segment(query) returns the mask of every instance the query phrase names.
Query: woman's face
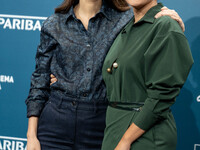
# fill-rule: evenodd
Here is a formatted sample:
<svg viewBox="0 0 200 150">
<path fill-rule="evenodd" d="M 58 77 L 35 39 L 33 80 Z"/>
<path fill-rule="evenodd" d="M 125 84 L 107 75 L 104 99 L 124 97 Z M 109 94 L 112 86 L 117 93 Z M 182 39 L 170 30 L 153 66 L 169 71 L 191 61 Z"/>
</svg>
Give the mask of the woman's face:
<svg viewBox="0 0 200 150">
<path fill-rule="evenodd" d="M 130 5 L 135 8 L 141 8 L 146 5 L 152 2 L 153 1 L 155 0 L 126 0 L 126 2 Z"/>
</svg>

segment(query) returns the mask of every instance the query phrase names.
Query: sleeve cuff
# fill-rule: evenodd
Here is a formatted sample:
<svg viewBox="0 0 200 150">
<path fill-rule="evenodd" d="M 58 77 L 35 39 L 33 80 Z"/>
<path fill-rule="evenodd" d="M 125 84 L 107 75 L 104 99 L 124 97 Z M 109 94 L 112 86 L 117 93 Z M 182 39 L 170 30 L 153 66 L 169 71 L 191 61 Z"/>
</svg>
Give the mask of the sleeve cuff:
<svg viewBox="0 0 200 150">
<path fill-rule="evenodd" d="M 140 128 L 146 131 L 148 130 L 154 125 L 158 118 L 158 116 L 151 111 L 147 109 L 143 109 L 142 107 L 142 109 L 136 117 L 133 122 Z"/>
<path fill-rule="evenodd" d="M 36 101 L 29 101 L 27 104 L 27 118 L 31 117 L 32 116 L 39 117 L 43 108 L 44 104 L 43 106 L 43 103 L 39 103 Z"/>
<path fill-rule="evenodd" d="M 141 110 L 136 116 L 133 122 L 140 128 L 146 131 L 150 129 L 160 118 L 160 115 L 158 111 L 155 110 L 157 105 L 158 105 L 159 101 L 158 99 L 154 99 L 149 97 L 145 100 L 145 103 L 143 107 L 142 106 Z M 156 113 L 154 112 L 156 111 Z"/>
</svg>

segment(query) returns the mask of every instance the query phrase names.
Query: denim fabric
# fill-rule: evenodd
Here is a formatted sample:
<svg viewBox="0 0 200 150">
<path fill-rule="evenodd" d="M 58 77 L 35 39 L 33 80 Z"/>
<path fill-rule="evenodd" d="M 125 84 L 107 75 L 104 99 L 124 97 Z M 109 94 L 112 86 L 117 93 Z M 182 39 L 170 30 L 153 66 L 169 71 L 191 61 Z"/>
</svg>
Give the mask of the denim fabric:
<svg viewBox="0 0 200 150">
<path fill-rule="evenodd" d="M 75 101 L 69 98 L 60 98 L 60 96 L 53 95 L 46 104 L 43 110 L 39 119 L 38 126 L 38 138 L 40 142 L 42 150 L 100 150 L 103 138 L 105 125 L 105 116 L 107 107 L 107 103 L 102 102 L 100 101 L 94 105 L 89 102 L 79 101 Z"/>
<path fill-rule="evenodd" d="M 27 107 L 27 116 L 39 116 L 44 106 L 52 92 L 61 96 L 72 97 L 78 100 L 89 101 L 106 101 L 106 88 L 102 78 L 101 72 L 104 59 L 109 49 L 117 35 L 121 30 L 133 16 L 132 9 L 125 12 L 120 12 L 110 7 L 104 1 L 102 7 L 102 8 L 89 22 L 88 30 L 86 30 L 80 20 L 76 18 L 72 7 L 67 14 L 63 14 L 57 13 L 49 17 L 43 24 L 41 31 L 41 39 L 36 56 L 36 68 L 32 75 L 30 92 L 26 101 Z M 50 74 L 54 74 L 58 80 L 58 81 L 50 86 Z"/>
</svg>

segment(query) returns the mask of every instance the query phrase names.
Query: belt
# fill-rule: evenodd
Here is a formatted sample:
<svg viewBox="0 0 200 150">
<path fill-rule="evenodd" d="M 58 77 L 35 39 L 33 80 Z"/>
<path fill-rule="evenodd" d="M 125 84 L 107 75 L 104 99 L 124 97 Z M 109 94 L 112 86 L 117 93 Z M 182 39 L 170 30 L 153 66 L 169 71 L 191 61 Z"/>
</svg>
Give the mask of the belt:
<svg viewBox="0 0 200 150">
<path fill-rule="evenodd" d="M 133 111 L 137 111 L 137 112 L 141 111 L 142 107 L 144 104 L 145 103 L 130 103 L 116 102 L 110 102 L 107 104 L 111 107 L 119 109 Z M 125 106 L 129 105 L 128 106 L 130 107 L 124 107 Z M 135 107 L 131 107 L 132 105 Z"/>
</svg>

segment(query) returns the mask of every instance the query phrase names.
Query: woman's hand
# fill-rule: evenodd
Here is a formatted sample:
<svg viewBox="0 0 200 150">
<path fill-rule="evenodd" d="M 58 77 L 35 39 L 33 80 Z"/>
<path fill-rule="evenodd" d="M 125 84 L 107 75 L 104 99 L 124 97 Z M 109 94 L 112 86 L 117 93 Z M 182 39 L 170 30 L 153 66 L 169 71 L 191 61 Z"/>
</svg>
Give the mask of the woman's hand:
<svg viewBox="0 0 200 150">
<path fill-rule="evenodd" d="M 41 150 L 41 148 L 39 140 L 38 141 L 37 137 L 28 137 L 27 140 L 27 150 Z"/>
<path fill-rule="evenodd" d="M 52 74 L 49 76 L 51 77 L 51 81 L 50 85 L 51 85 L 56 82 L 57 82 L 57 78 Z"/>
<path fill-rule="evenodd" d="M 128 141 L 123 138 L 122 138 L 115 149 L 116 150 L 130 150 L 131 144 L 132 143 Z"/>
<path fill-rule="evenodd" d="M 131 144 L 142 135 L 146 132 L 133 123 L 132 123 L 126 131 L 120 141 L 115 149 L 116 150 L 130 150 Z"/>
<path fill-rule="evenodd" d="M 158 18 L 162 16 L 169 16 L 173 19 L 177 21 L 181 27 L 184 33 L 185 29 L 185 26 L 181 18 L 178 13 L 174 10 L 168 9 L 167 7 L 163 7 L 162 9 L 161 7 L 161 11 L 155 15 L 155 18 Z"/>
</svg>

